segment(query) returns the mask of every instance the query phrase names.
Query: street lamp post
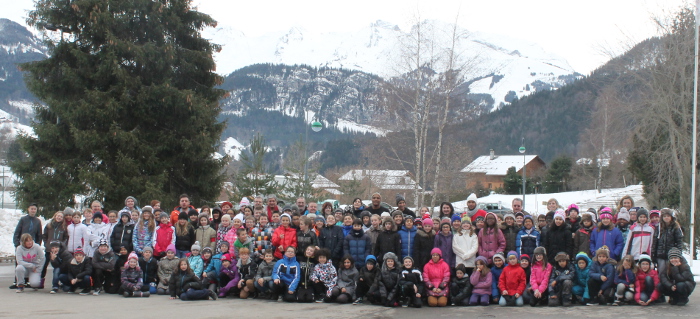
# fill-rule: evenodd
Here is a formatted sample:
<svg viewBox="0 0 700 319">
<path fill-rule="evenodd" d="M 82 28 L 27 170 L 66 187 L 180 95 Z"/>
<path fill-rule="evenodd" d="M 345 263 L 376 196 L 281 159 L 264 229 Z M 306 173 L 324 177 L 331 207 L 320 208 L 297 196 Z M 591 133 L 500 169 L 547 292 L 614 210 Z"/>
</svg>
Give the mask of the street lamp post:
<svg viewBox="0 0 700 319">
<path fill-rule="evenodd" d="M 522 145 L 519 149 L 519 153 L 523 154 L 523 160 L 524 166 L 523 164 L 522 185 L 522 195 L 523 193 L 522 202 L 522 207 L 523 211 L 525 208 L 525 204 L 526 184 L 526 154 L 525 156 L 526 149 L 524 145 L 524 137 L 522 140 Z"/>
<path fill-rule="evenodd" d="M 309 126 L 307 124 L 306 129 L 306 133 L 304 151 L 305 151 L 304 164 L 304 181 L 308 183 L 308 132 L 308 128 Z M 318 132 L 322 129 L 322 125 L 321 123 L 317 121 L 313 121 L 310 126 L 314 132 Z"/>
</svg>

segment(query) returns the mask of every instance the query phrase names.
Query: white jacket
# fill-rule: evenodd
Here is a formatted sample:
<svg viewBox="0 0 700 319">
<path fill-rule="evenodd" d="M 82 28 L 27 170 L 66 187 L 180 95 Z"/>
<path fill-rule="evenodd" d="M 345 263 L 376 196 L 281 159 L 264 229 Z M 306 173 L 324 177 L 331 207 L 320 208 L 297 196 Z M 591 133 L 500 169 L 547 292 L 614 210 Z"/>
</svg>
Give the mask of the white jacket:
<svg viewBox="0 0 700 319">
<path fill-rule="evenodd" d="M 475 232 L 473 235 L 469 236 L 469 231 L 464 230 L 460 230 L 460 232 L 454 233 L 452 243 L 453 252 L 454 252 L 456 256 L 456 260 L 455 265 L 464 264 L 466 268 L 471 268 L 475 267 L 475 263 L 476 255 L 478 251 L 478 237 Z"/>
<path fill-rule="evenodd" d="M 67 244 L 67 251 L 73 253 L 79 246 L 87 254 L 87 250 L 89 246 L 91 236 L 88 227 L 84 224 L 81 223 L 77 224 L 72 223 L 68 226 L 67 231 L 69 238 Z"/>
</svg>

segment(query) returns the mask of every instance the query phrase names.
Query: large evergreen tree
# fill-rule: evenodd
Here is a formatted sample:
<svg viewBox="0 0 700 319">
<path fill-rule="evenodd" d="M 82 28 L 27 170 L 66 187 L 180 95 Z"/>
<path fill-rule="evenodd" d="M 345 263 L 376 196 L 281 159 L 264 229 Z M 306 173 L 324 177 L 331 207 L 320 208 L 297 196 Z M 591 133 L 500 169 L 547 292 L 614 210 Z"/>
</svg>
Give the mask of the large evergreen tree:
<svg viewBox="0 0 700 319">
<path fill-rule="evenodd" d="M 29 13 L 28 23 L 44 33 L 50 52 L 50 59 L 24 64 L 27 86 L 45 105 L 35 107 L 34 136 L 22 136 L 19 141 L 28 158 L 11 163 L 12 170 L 22 179 L 17 188 L 17 198 L 24 208 L 31 202 L 38 202 L 50 211 L 73 203 L 75 194 L 86 195 L 85 202 L 95 199 L 103 200 L 108 209 L 121 209 L 125 196 L 134 195 L 143 202 L 158 199 L 163 202 L 163 207 L 172 207 L 181 192 L 188 193 L 194 205 L 211 200 L 219 194 L 223 180 L 222 167 L 227 158 L 216 159 L 211 156 L 217 149 L 221 133 L 225 125 L 216 119 L 220 111 L 219 100 L 225 91 L 213 88 L 223 80 L 214 73 L 215 65 L 212 54 L 220 48 L 201 37 L 200 30 L 215 25 L 215 21 L 207 15 L 193 10 L 189 0 L 135 0 L 125 1 L 103 0 L 37 0 L 35 9 Z"/>
</svg>

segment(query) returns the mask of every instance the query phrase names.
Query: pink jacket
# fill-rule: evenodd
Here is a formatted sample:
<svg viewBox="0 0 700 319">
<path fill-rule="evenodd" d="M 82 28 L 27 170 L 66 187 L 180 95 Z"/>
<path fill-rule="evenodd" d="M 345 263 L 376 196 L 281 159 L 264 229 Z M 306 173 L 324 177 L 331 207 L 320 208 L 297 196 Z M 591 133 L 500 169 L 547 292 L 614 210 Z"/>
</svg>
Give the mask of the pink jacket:
<svg viewBox="0 0 700 319">
<path fill-rule="evenodd" d="M 446 262 L 441 258 L 436 264 L 432 259 L 423 267 L 423 276 L 428 296 L 448 296 L 449 292 L 450 274 L 450 268 Z M 442 252 L 437 248 L 433 248 L 430 254 L 437 253 L 442 257 Z M 441 293 L 436 293 L 431 290 L 434 288 L 441 288 Z"/>
<path fill-rule="evenodd" d="M 506 246 L 506 242 L 505 237 L 502 232 L 497 226 L 493 228 L 484 228 L 479 231 L 478 238 L 478 255 L 486 258 L 490 266 L 492 263 L 492 257 L 498 252 L 504 252 Z"/>
<path fill-rule="evenodd" d="M 548 263 L 545 269 L 546 270 L 542 270 L 542 262 L 536 262 L 531 268 L 530 283 L 532 291 L 537 290 L 541 292 L 546 292 L 548 287 L 549 279 L 552 269 L 552 265 Z"/>
<path fill-rule="evenodd" d="M 483 295 L 490 295 L 492 287 L 492 276 L 491 272 L 487 273 L 485 276 L 481 276 L 479 272 L 475 269 L 470 277 L 470 281 L 473 286 L 473 293 Z"/>
</svg>

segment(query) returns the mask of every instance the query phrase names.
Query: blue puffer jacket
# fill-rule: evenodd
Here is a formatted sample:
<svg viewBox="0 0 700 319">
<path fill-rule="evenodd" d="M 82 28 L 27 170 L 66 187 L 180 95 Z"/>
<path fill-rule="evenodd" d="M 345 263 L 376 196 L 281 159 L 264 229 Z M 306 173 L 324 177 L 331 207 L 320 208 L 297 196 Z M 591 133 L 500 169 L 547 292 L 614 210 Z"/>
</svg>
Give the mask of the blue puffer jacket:
<svg viewBox="0 0 700 319">
<path fill-rule="evenodd" d="M 352 232 L 344 238 L 343 250 L 343 254 L 352 256 L 355 261 L 356 268 L 360 269 L 365 266 L 365 258 L 371 254 L 371 241 L 369 237 L 364 232 L 360 231 L 360 236 L 355 236 Z"/>
<path fill-rule="evenodd" d="M 590 253 L 595 256 L 597 250 L 603 246 L 607 246 L 610 252 L 610 258 L 617 261 L 621 259 L 621 254 L 625 244 L 621 231 L 612 224 L 608 227 L 602 226 L 590 232 Z"/>
<path fill-rule="evenodd" d="M 221 258 L 223 257 L 223 253 L 221 253 L 214 255 L 211 259 L 211 260 L 204 272 L 209 272 L 214 271 L 217 276 L 220 274 L 222 266 Z M 236 263 L 235 259 L 232 258 L 232 263 Z"/>
<path fill-rule="evenodd" d="M 285 256 L 278 261 L 277 261 L 273 269 L 272 276 L 273 281 L 277 279 L 288 285 L 288 290 L 293 292 L 296 291 L 298 285 L 300 280 L 300 272 L 301 274 L 300 266 L 295 257 L 289 257 Z"/>
<path fill-rule="evenodd" d="M 398 231 L 401 239 L 401 258 L 409 256 L 413 257 L 413 249 L 415 241 L 414 239 L 416 234 L 417 229 L 415 226 L 408 230 L 404 225 L 401 230 Z"/>
<path fill-rule="evenodd" d="M 527 254 L 532 258 L 534 253 L 534 249 L 540 246 L 540 233 L 533 227 L 529 230 L 523 227 L 518 233 L 516 237 L 516 250 L 519 256 L 523 254 Z"/>
<path fill-rule="evenodd" d="M 581 252 L 576 255 L 576 260 L 582 258 L 586 260 L 587 264 L 586 268 L 581 269 L 576 265 L 576 276 L 574 284 L 573 292 L 574 294 L 583 296 L 584 299 L 589 300 L 590 298 L 588 287 L 588 283 L 590 268 L 591 270 L 592 261 L 585 252 Z"/>
<path fill-rule="evenodd" d="M 500 297 L 500 292 L 498 288 L 498 284 L 502 273 L 504 268 L 505 268 L 505 264 L 500 268 L 494 266 L 490 269 L 492 276 L 492 292 L 491 297 L 494 298 L 499 299 Z"/>
<path fill-rule="evenodd" d="M 589 277 L 599 281 L 601 280 L 601 276 L 606 276 L 607 280 L 603 283 L 600 289 L 604 291 L 609 288 L 612 288 L 614 284 L 615 272 L 615 266 L 609 262 L 603 265 L 596 261 L 593 261 L 589 273 Z"/>
</svg>

